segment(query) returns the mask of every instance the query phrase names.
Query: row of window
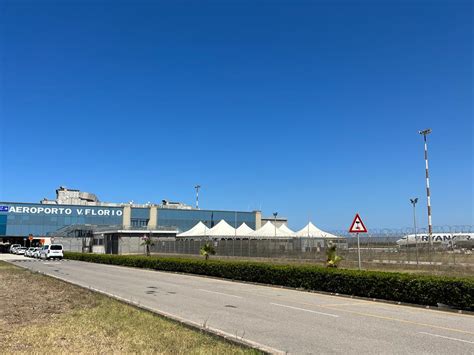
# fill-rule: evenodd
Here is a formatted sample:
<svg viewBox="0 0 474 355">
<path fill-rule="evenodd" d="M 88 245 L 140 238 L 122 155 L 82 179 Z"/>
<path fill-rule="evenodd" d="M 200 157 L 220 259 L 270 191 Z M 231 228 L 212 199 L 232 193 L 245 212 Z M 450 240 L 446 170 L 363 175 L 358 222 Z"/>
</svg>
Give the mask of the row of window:
<svg viewBox="0 0 474 355">
<path fill-rule="evenodd" d="M 134 227 L 146 227 L 148 224 L 149 220 L 147 219 L 136 219 L 132 218 L 131 221 L 131 226 Z"/>
</svg>

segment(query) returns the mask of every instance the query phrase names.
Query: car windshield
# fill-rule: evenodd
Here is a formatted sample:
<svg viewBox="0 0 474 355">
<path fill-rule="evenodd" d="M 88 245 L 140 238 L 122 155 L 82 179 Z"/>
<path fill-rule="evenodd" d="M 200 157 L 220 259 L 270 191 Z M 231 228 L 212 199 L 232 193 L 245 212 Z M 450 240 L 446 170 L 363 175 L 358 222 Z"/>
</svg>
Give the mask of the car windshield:
<svg viewBox="0 0 474 355">
<path fill-rule="evenodd" d="M 62 250 L 62 245 L 51 245 L 50 249 L 53 250 Z"/>
</svg>

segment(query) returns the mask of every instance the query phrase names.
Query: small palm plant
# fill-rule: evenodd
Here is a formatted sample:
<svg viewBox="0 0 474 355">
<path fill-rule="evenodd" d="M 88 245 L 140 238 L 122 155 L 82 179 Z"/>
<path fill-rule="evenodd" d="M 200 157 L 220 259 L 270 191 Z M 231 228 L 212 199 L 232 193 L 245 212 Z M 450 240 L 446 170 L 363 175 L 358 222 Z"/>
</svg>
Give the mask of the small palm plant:
<svg viewBox="0 0 474 355">
<path fill-rule="evenodd" d="M 337 255 L 336 251 L 337 247 L 335 243 L 329 243 L 329 244 L 326 250 L 327 259 L 326 264 L 327 267 L 337 268 L 339 262 L 343 260 L 343 258 L 342 257 Z"/>
<path fill-rule="evenodd" d="M 200 254 L 204 256 L 206 261 L 207 260 L 208 260 L 210 255 L 215 255 L 216 253 L 214 246 L 210 243 L 209 242 L 200 248 Z"/>
<path fill-rule="evenodd" d="M 146 253 L 146 256 L 150 256 L 150 246 L 151 246 L 155 245 L 150 236 L 145 235 L 141 238 L 142 242 L 142 243 L 140 244 L 145 246 Z"/>
</svg>

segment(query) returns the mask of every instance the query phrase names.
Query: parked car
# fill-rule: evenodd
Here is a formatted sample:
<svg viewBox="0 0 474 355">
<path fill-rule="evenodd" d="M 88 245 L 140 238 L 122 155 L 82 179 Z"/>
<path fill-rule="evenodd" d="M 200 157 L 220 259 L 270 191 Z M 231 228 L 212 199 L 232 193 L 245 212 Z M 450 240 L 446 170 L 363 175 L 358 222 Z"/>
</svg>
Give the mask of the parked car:
<svg viewBox="0 0 474 355">
<path fill-rule="evenodd" d="M 32 257 L 37 258 L 39 258 L 40 252 L 42 248 L 40 247 L 36 247 L 33 253 L 32 252 Z"/>
<path fill-rule="evenodd" d="M 49 259 L 63 259 L 63 245 L 61 244 L 50 244 L 52 245 L 47 245 L 42 248 L 40 252 L 40 258 L 48 260 Z"/>
<path fill-rule="evenodd" d="M 27 249 L 26 247 L 20 247 L 15 249 L 15 254 L 20 255 L 24 255 Z"/>
<path fill-rule="evenodd" d="M 14 253 L 16 248 L 18 248 L 22 246 L 19 244 L 12 244 L 10 247 L 9 251 L 10 253 Z"/>
<path fill-rule="evenodd" d="M 24 256 L 27 257 L 32 257 L 32 253 L 34 252 L 35 248 L 33 247 L 29 247 L 25 252 Z"/>
</svg>

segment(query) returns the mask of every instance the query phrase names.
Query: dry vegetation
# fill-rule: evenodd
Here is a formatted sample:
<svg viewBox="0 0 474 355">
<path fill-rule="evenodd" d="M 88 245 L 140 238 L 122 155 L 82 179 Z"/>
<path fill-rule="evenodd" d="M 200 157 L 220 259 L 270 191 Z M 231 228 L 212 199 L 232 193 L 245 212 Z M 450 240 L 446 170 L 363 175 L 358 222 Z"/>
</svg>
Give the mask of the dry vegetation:
<svg viewBox="0 0 474 355">
<path fill-rule="evenodd" d="M 191 330 L 179 324 L 78 287 L 14 266 L 0 261 L 0 335 L 1 353 L 114 353 L 148 353 L 199 354 L 220 353 L 233 354 L 256 353 L 256 351 L 239 347 L 198 331 Z"/>
</svg>

